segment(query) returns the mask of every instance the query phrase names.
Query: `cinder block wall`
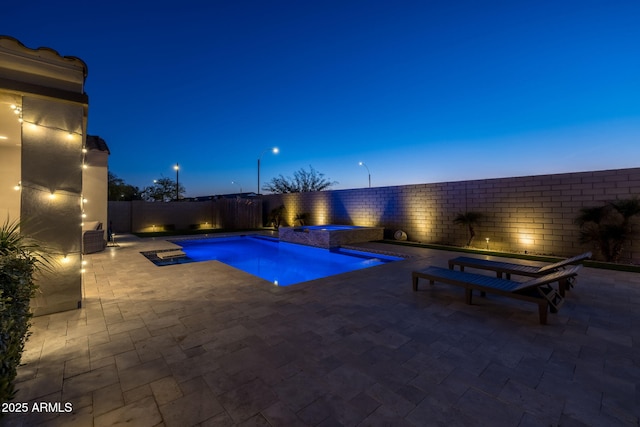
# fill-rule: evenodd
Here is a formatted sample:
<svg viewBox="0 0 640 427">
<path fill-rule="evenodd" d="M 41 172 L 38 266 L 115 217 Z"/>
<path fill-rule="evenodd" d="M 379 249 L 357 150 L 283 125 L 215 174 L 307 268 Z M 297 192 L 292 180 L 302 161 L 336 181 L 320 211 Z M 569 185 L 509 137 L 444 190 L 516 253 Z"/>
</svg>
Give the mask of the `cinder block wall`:
<svg viewBox="0 0 640 427">
<path fill-rule="evenodd" d="M 483 212 L 488 217 L 476 227 L 476 237 L 472 246 L 485 249 L 487 245 L 493 250 L 535 253 L 571 256 L 591 248 L 581 246 L 578 241 L 578 228 L 573 222 L 582 207 L 600 206 L 605 201 L 640 196 L 640 168 L 625 169 L 428 184 L 263 196 L 265 215 L 281 204 L 286 208 L 285 225 L 293 225 L 295 214 L 309 213 L 308 224 L 347 224 L 385 227 L 385 236 L 391 238 L 396 230 L 405 230 L 410 241 L 462 245 L 466 242 L 466 229 L 453 223 L 456 214 L 467 211 Z M 622 260 L 640 262 L 640 243 L 635 241 L 625 249 Z"/>
</svg>

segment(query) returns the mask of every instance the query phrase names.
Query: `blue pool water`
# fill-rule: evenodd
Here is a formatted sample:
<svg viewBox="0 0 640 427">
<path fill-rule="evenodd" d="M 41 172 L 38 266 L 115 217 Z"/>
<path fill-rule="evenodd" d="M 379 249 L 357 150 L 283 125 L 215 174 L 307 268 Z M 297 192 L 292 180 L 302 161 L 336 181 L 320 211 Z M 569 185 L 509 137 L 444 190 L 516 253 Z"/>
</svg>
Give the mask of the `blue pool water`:
<svg viewBox="0 0 640 427">
<path fill-rule="evenodd" d="M 248 236 L 185 240 L 173 241 L 182 247 L 188 258 L 193 261 L 217 260 L 269 281 L 280 286 L 285 286 L 355 270 L 362 269 L 403 259 L 384 255 L 341 249 L 336 251 L 283 242 L 273 239 Z"/>
<path fill-rule="evenodd" d="M 316 226 L 306 226 L 300 227 L 307 230 L 322 230 L 326 231 L 343 230 L 357 229 L 362 227 L 355 226 L 337 225 L 320 225 Z"/>
</svg>

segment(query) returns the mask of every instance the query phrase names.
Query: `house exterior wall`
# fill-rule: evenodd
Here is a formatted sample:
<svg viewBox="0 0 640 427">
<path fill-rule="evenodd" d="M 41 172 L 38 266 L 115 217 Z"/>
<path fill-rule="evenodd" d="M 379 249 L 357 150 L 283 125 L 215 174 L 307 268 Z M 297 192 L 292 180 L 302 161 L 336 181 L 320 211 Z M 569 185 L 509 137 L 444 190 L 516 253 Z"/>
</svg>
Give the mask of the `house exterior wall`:
<svg viewBox="0 0 640 427">
<path fill-rule="evenodd" d="M 22 230 L 25 234 L 32 236 L 45 243 L 53 252 L 55 274 L 43 273 L 37 278 L 40 289 L 32 306 L 35 314 L 42 314 L 78 308 L 81 300 L 81 229 L 82 159 L 83 135 L 69 135 L 68 131 L 60 131 L 70 124 L 73 129 L 83 129 L 83 106 L 65 103 L 50 99 L 23 96 L 23 112 L 25 120 L 28 124 L 23 126 L 22 145 L 22 194 L 21 205 Z M 40 122 L 41 126 L 30 124 Z"/>
<path fill-rule="evenodd" d="M 385 227 L 385 236 L 392 239 L 395 230 L 403 230 L 413 242 L 465 245 L 467 236 L 466 229 L 453 223 L 456 214 L 467 211 L 483 212 L 487 218 L 476 227 L 476 237 L 472 246 L 486 249 L 488 237 L 491 250 L 551 254 L 561 256 L 571 256 L 589 249 L 579 245 L 579 228 L 573 222 L 582 207 L 600 206 L 604 201 L 640 196 L 640 168 L 624 169 L 440 183 L 263 196 L 265 217 L 273 209 L 281 205 L 286 207 L 285 225 L 293 225 L 295 214 L 309 213 L 308 224 L 338 224 Z M 622 260 L 640 262 L 640 243 L 635 240 L 624 252 Z"/>
<path fill-rule="evenodd" d="M 20 191 L 14 188 L 21 182 L 21 169 L 20 165 L 21 153 L 21 147 L 13 143 L 7 144 L 0 144 L 0 171 L 2 185 L 0 187 L 0 224 L 8 220 L 11 222 L 20 219 Z"/>
<path fill-rule="evenodd" d="M 82 299 L 81 208 L 83 149 L 86 139 L 88 99 L 84 91 L 84 80 L 86 76 L 86 64 L 77 58 L 63 57 L 49 48 L 29 49 L 13 38 L 0 35 L 0 92 L 10 95 L 21 108 L 23 121 L 20 125 L 20 154 L 13 157 L 19 167 L 0 170 L 2 181 L 9 177 L 12 188 L 18 174 L 22 185 L 19 194 L 19 219 L 21 223 L 21 232 L 40 241 L 51 253 L 52 266 L 50 270 L 37 275 L 35 279 L 39 290 L 31 305 L 35 316 L 78 308 Z M 4 210 L 16 212 L 16 202 L 12 196 L 10 202 L 0 199 L 0 213 Z"/>
<path fill-rule="evenodd" d="M 98 221 L 102 223 L 105 231 L 108 227 L 108 161 L 109 153 L 104 151 L 92 150 L 85 155 L 85 167 L 82 174 L 83 188 L 82 193 L 86 201 L 83 205 L 83 209 L 86 216 L 84 220 L 91 221 Z"/>
</svg>

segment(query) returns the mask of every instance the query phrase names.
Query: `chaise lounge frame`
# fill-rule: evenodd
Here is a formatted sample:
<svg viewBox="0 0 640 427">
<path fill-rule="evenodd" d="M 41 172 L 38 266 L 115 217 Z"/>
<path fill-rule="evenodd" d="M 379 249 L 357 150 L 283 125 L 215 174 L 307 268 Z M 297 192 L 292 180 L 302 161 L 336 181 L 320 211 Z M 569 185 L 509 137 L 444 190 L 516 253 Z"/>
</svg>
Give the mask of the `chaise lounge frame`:
<svg viewBox="0 0 640 427">
<path fill-rule="evenodd" d="M 414 292 L 418 290 L 418 279 L 428 279 L 431 286 L 438 282 L 464 287 L 465 291 L 466 304 L 471 304 L 473 290 L 480 291 L 483 296 L 487 292 L 538 304 L 539 320 L 541 324 L 547 324 L 547 311 L 556 313 L 565 299 L 550 284 L 576 276 L 581 266 L 577 265 L 568 268 L 556 271 L 546 275 L 531 279 L 525 282 L 519 282 L 506 279 L 436 267 L 430 267 L 412 272 L 412 284 Z"/>
<path fill-rule="evenodd" d="M 550 264 L 539 266 L 535 266 L 517 263 L 513 263 L 469 257 L 458 257 L 448 261 L 449 269 L 454 270 L 455 266 L 459 266 L 460 271 L 464 271 L 465 267 L 493 271 L 496 273 L 496 277 L 501 278 L 505 275 L 507 279 L 511 279 L 511 274 L 532 277 L 538 277 L 564 269 L 571 265 L 577 264 L 592 257 L 592 252 L 585 252 L 585 253 Z M 574 284 L 573 277 L 568 279 L 559 281 L 559 292 L 561 296 L 565 297 L 565 291 Z"/>
</svg>

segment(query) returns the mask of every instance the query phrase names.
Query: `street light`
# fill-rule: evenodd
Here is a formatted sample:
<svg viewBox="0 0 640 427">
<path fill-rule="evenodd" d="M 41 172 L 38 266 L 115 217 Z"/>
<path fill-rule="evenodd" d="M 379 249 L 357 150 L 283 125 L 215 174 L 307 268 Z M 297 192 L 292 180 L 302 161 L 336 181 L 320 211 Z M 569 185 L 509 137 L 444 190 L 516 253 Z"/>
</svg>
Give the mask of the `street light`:
<svg viewBox="0 0 640 427">
<path fill-rule="evenodd" d="M 179 199 L 179 165 L 177 162 L 175 166 L 174 165 L 174 169 L 176 172 L 176 201 L 180 200 Z"/>
<path fill-rule="evenodd" d="M 363 166 L 367 169 L 368 175 L 368 179 L 369 189 L 371 186 L 371 175 L 369 170 L 367 166 L 364 162 L 360 161 L 359 164 L 359 166 Z"/>
<path fill-rule="evenodd" d="M 234 184 L 238 185 L 240 189 L 240 193 L 242 193 L 242 187 L 239 183 L 235 181 L 231 181 L 232 184 Z"/>
<path fill-rule="evenodd" d="M 257 182 L 258 186 L 257 190 L 258 190 L 256 194 L 260 195 L 260 169 L 261 159 L 264 154 L 268 151 L 272 151 L 273 154 L 277 154 L 280 150 L 276 147 L 274 147 L 269 149 L 265 149 L 258 158 L 257 168 L 258 172 Z"/>
</svg>

